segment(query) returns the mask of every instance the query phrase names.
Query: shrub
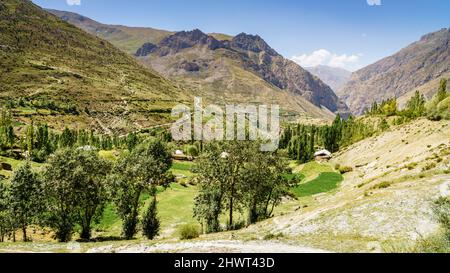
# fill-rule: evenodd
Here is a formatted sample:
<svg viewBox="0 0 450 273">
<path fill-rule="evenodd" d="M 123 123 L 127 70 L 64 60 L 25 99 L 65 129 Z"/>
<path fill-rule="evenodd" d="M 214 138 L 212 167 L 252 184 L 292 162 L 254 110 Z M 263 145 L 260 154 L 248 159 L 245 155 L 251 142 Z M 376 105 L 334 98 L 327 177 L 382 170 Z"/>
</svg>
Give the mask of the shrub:
<svg viewBox="0 0 450 273">
<path fill-rule="evenodd" d="M 264 240 L 275 240 L 283 238 L 285 236 L 281 233 L 274 234 L 272 233 L 268 233 L 270 234 L 266 234 L 263 239 Z"/>
<path fill-rule="evenodd" d="M 179 229 L 180 239 L 183 240 L 189 240 L 197 238 L 200 236 L 200 232 L 198 226 L 193 224 L 185 224 L 187 225 L 182 225 Z"/>
<path fill-rule="evenodd" d="M 199 152 L 197 147 L 193 145 L 189 145 L 186 149 L 188 155 L 191 156 L 195 157 L 199 155 Z"/>
<path fill-rule="evenodd" d="M 431 170 L 435 168 L 436 168 L 437 164 L 433 162 L 432 163 L 428 163 L 423 169 L 423 171 L 426 171 Z"/>
<path fill-rule="evenodd" d="M 409 170 L 413 170 L 417 167 L 418 163 L 414 162 L 409 164 L 405 167 Z"/>
<path fill-rule="evenodd" d="M 372 189 L 383 189 L 388 188 L 393 184 L 390 182 L 384 181 L 386 182 L 383 182 L 374 186 Z"/>
<path fill-rule="evenodd" d="M 353 171 L 353 168 L 348 166 L 340 166 L 338 169 L 338 171 L 342 174 L 348 173 Z"/>
</svg>

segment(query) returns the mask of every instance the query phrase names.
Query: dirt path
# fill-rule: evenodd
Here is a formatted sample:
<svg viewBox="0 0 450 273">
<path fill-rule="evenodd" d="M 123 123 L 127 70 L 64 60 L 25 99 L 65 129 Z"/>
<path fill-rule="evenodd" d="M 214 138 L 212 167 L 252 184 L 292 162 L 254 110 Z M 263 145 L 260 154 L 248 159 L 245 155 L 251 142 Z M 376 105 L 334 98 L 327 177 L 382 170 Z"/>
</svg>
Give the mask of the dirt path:
<svg viewBox="0 0 450 273">
<path fill-rule="evenodd" d="M 99 248 L 94 248 L 87 251 L 90 253 L 114 252 L 117 253 L 326 253 L 327 251 L 319 249 L 310 248 L 297 245 L 278 242 L 266 241 L 244 241 L 222 240 L 215 241 L 182 242 L 178 243 L 162 243 L 151 246 L 147 246 L 143 244 L 125 246 L 115 249 L 111 246 L 107 246 Z"/>
</svg>

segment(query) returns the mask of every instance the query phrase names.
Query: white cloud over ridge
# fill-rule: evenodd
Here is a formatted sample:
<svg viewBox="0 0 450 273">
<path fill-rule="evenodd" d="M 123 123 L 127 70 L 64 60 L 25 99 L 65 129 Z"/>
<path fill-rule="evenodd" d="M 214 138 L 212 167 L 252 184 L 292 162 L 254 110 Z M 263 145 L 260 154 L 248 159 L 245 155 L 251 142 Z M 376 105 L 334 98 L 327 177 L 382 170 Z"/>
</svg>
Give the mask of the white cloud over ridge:
<svg viewBox="0 0 450 273">
<path fill-rule="evenodd" d="M 66 0 L 66 3 L 71 6 L 77 5 L 77 6 L 81 5 L 81 0 Z"/>
<path fill-rule="evenodd" d="M 312 67 L 320 65 L 325 65 L 327 66 L 343 68 L 348 70 L 353 71 L 361 67 L 359 62 L 362 54 L 356 54 L 350 55 L 344 54 L 340 55 L 332 53 L 325 49 L 320 49 L 315 51 L 310 54 L 305 54 L 293 56 L 291 60 L 304 67 Z"/>
<path fill-rule="evenodd" d="M 382 4 L 381 0 L 367 0 L 367 4 L 370 6 L 378 6 L 382 5 Z"/>
</svg>

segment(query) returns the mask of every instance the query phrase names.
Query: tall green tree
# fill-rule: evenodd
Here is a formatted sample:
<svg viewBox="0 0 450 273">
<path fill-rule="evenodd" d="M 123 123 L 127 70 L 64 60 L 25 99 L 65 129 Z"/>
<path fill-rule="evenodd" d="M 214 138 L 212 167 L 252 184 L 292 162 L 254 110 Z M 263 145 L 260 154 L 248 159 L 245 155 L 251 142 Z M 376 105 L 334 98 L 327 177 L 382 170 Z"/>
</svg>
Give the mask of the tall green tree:
<svg viewBox="0 0 450 273">
<path fill-rule="evenodd" d="M 282 197 L 288 192 L 288 182 L 284 175 L 287 171 L 287 163 L 275 153 L 262 152 L 255 148 L 252 153 L 254 153 L 244 165 L 242 171 L 243 190 L 246 202 L 245 206 L 248 212 L 248 223 L 252 224 L 258 221 L 266 219 L 272 216 L 275 207 L 281 203 Z"/>
<path fill-rule="evenodd" d="M 92 223 L 100 218 L 104 210 L 105 205 L 109 199 L 107 178 L 111 170 L 111 166 L 109 162 L 103 159 L 97 154 L 97 153 L 90 151 L 92 152 L 80 152 L 75 155 L 78 160 L 78 165 L 76 172 L 78 183 L 76 211 L 77 212 L 76 221 L 81 227 L 80 239 L 89 240 L 91 236 Z"/>
<path fill-rule="evenodd" d="M 424 115 L 426 111 L 425 105 L 426 101 L 424 96 L 419 93 L 421 92 L 417 91 L 416 91 L 414 96 L 407 102 L 407 105 L 405 110 L 406 114 L 409 118 L 416 118 L 420 117 Z"/>
<path fill-rule="evenodd" d="M 14 228 L 14 224 L 13 222 L 14 218 L 11 209 L 9 185 L 8 184 L 7 185 L 5 180 L 0 177 L 0 242 L 4 242 L 5 241 L 5 237 L 8 233 L 12 232 Z"/>
<path fill-rule="evenodd" d="M 142 222 L 143 235 L 147 237 L 148 239 L 152 240 L 157 236 L 159 235 L 160 227 L 160 221 L 157 214 L 157 201 L 156 196 L 154 196 L 146 212 L 143 217 Z"/>
<path fill-rule="evenodd" d="M 26 149 L 30 158 L 32 158 L 33 154 L 34 147 L 35 143 L 35 132 L 33 120 L 30 125 L 27 127 L 26 134 Z"/>
<path fill-rule="evenodd" d="M 14 173 L 11 180 L 9 199 L 11 209 L 18 227 L 22 229 L 24 242 L 28 241 L 27 232 L 27 227 L 31 224 L 36 223 L 43 204 L 42 197 L 42 184 L 37 174 L 33 171 L 30 163 L 26 162 L 20 166 Z"/>
<path fill-rule="evenodd" d="M 225 193 L 227 189 L 229 171 L 226 160 L 227 154 L 218 143 L 206 143 L 203 147 L 203 153 L 196 160 L 193 170 L 196 175 L 195 179 L 198 183 L 199 193 L 195 199 L 194 215 L 204 226 L 205 233 L 211 233 L 220 231 L 221 228 L 219 219 L 224 210 L 225 204 L 224 205 Z"/>
<path fill-rule="evenodd" d="M 14 129 L 12 123 L 12 116 L 10 112 L 5 110 L 2 110 L 0 114 L 0 149 L 12 149 L 14 145 L 15 139 Z"/>
<path fill-rule="evenodd" d="M 172 162 L 171 154 L 164 143 L 159 140 L 152 139 L 136 147 L 129 153 L 124 155 L 118 162 L 114 168 L 111 178 L 114 186 L 114 198 L 118 212 L 123 221 L 122 234 L 127 239 L 132 239 L 137 232 L 138 218 L 139 210 L 141 206 L 140 198 L 143 193 L 147 191 L 153 196 L 156 194 L 156 186 L 166 186 L 173 181 L 173 175 L 169 172 Z"/>
<path fill-rule="evenodd" d="M 103 212 L 104 205 L 107 200 L 107 188 L 106 179 L 109 169 L 109 164 L 98 156 L 95 152 L 69 149 L 63 149 L 56 152 L 50 159 L 44 173 L 44 193 L 47 208 L 45 216 L 45 223 L 55 230 L 57 239 L 62 242 L 66 242 L 71 239 L 74 229 L 75 224 L 81 225 L 81 232 L 80 237 L 84 239 L 89 239 L 92 221 Z"/>
<path fill-rule="evenodd" d="M 438 102 L 440 102 L 447 98 L 447 79 L 441 79 L 439 89 L 437 94 Z"/>
</svg>

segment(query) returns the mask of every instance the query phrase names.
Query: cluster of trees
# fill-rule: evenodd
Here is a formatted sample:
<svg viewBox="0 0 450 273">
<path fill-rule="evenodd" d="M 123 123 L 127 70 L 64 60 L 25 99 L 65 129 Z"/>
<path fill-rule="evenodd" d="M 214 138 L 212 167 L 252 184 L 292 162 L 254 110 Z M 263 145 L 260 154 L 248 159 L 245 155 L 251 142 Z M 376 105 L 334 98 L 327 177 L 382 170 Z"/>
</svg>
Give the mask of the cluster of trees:
<svg viewBox="0 0 450 273">
<path fill-rule="evenodd" d="M 22 137 L 17 136 L 14 131 L 11 115 L 7 110 L 2 110 L 0 117 L 0 153 L 10 156 L 17 156 L 11 152 L 16 149 L 26 154 L 28 159 L 41 163 L 46 161 L 49 155 L 60 149 L 71 148 L 76 148 L 86 146 L 90 146 L 95 148 L 104 150 L 121 149 L 126 149 L 131 150 L 144 140 L 138 133 L 129 133 L 126 137 L 103 135 L 96 134 L 94 130 L 75 130 L 66 128 L 60 133 L 50 129 L 47 124 L 39 124 L 35 125 L 33 122 L 25 128 L 25 132 Z M 160 139 L 167 139 L 166 135 L 162 136 L 158 135 Z"/>
<path fill-rule="evenodd" d="M 156 186 L 166 186 L 173 181 L 173 176 L 169 171 L 171 164 L 171 155 L 164 143 L 158 140 L 152 139 L 136 146 L 132 151 L 126 152 L 115 164 L 103 159 L 95 152 L 69 148 L 59 150 L 52 155 L 43 171 L 35 172 L 27 161 L 15 171 L 10 181 L 1 181 L 0 186 L 0 237 L 2 241 L 8 233 L 15 240 L 15 231 L 21 229 L 23 233 L 23 240 L 28 240 L 27 229 L 30 225 L 37 225 L 51 228 L 54 232 L 57 239 L 62 242 L 68 242 L 77 228 L 81 239 L 90 240 L 93 225 L 102 215 L 106 204 L 113 201 L 123 222 L 123 236 L 127 239 L 131 239 L 137 233 L 140 222 L 143 234 L 152 240 L 159 232 L 159 220 L 157 216 Z M 142 203 L 140 198 L 143 193 L 147 193 L 154 198 L 145 213 L 140 217 Z"/>
<path fill-rule="evenodd" d="M 340 148 L 350 145 L 360 140 L 373 135 L 376 131 L 375 126 L 356 119 L 350 116 L 346 121 L 338 115 L 331 125 L 322 126 L 308 125 L 302 125 L 300 124 L 287 126 L 283 132 L 280 141 L 280 149 L 286 149 L 290 158 L 297 160 L 302 163 L 305 163 L 313 159 L 315 151 L 320 148 L 324 148 L 333 153 L 339 151 Z"/>
<path fill-rule="evenodd" d="M 430 120 L 439 120 L 443 118 L 449 118 L 450 106 L 450 102 L 445 102 L 450 95 L 447 91 L 447 79 L 442 79 L 440 82 L 439 88 L 437 93 L 431 100 L 427 102 L 426 97 L 417 90 L 414 95 L 407 103 L 404 109 L 400 110 L 396 98 L 392 98 L 387 100 L 383 100 L 380 104 L 374 102 L 371 107 L 366 113 L 367 115 L 374 116 L 383 116 L 387 117 L 394 116 L 398 116 L 400 121 L 414 120 L 418 118 L 427 116 Z"/>
<path fill-rule="evenodd" d="M 366 112 L 367 115 L 377 115 L 392 116 L 397 115 L 398 111 L 398 103 L 396 98 L 389 98 L 391 99 L 384 100 L 379 104 L 375 101 L 372 105 L 369 111 Z"/>
<path fill-rule="evenodd" d="M 22 97 L 17 99 L 10 99 L 7 101 L 5 103 L 6 108 L 11 109 L 19 107 L 30 107 L 38 109 L 44 109 L 53 111 L 58 113 L 62 113 L 74 115 L 79 115 L 80 113 L 77 108 L 75 104 L 69 101 L 63 102 L 58 102 L 47 98 L 33 99 L 35 100 L 27 99 Z"/>
<path fill-rule="evenodd" d="M 220 143 L 216 142 L 205 144 L 203 153 L 197 160 L 193 170 L 196 174 L 196 179 L 199 186 L 199 193 L 195 200 L 194 216 L 199 220 L 207 233 L 217 232 L 223 229 L 220 222 L 220 218 L 223 214 L 228 215 L 227 230 L 239 229 L 246 221 L 235 221 L 235 214 L 248 215 L 248 224 L 271 217 L 274 209 L 281 201 L 282 196 L 286 194 L 289 184 L 283 174 L 286 173 L 287 163 L 275 153 L 260 152 L 258 142 L 238 141 Z"/>
</svg>

